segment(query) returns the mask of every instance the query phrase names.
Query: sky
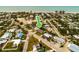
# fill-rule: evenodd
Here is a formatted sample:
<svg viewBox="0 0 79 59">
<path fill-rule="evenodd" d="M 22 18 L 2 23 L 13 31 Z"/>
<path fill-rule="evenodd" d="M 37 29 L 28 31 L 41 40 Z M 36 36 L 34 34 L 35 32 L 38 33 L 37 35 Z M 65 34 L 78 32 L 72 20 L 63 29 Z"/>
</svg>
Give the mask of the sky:
<svg viewBox="0 0 79 59">
<path fill-rule="evenodd" d="M 4 1 L 6 0 L 1 0 L 0 3 L 1 6 L 15 6 L 13 5 L 17 6 L 15 5 L 20 6 L 54 6 L 52 5 L 56 6 L 60 6 L 62 5 L 65 6 L 63 5 L 68 6 L 73 6 L 77 5 L 75 6 L 79 5 L 79 0 L 8 0 Z"/>
</svg>

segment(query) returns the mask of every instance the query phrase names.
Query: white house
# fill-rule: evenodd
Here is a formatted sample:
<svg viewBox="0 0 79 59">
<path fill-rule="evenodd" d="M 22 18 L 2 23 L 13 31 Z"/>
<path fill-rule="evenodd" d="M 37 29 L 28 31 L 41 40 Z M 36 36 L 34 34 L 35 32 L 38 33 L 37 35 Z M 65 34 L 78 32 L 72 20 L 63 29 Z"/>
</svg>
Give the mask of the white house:
<svg viewBox="0 0 79 59">
<path fill-rule="evenodd" d="M 49 25 L 45 24 L 47 25 L 44 25 L 45 28 L 49 27 Z"/>
<path fill-rule="evenodd" d="M 75 44 L 69 44 L 68 47 L 71 51 L 75 52 L 79 52 L 79 46 L 78 46 Z"/>
<path fill-rule="evenodd" d="M 7 30 L 10 32 L 13 32 L 17 29 L 15 28 Z"/>
<path fill-rule="evenodd" d="M 18 46 L 20 44 L 21 40 L 22 39 L 16 39 L 12 40 L 13 42 L 13 46 Z"/>
<path fill-rule="evenodd" d="M 54 36 L 54 41 L 58 42 L 59 43 L 64 43 L 66 41 L 64 39 L 56 36 Z"/>
<path fill-rule="evenodd" d="M 51 38 L 53 36 L 51 34 L 47 33 L 43 34 L 43 36 L 47 38 Z"/>
<path fill-rule="evenodd" d="M 1 38 L 0 36 L 0 44 L 5 43 L 7 40 L 8 39 L 12 37 L 12 33 L 7 32 L 5 33 L 4 34 Z"/>
<path fill-rule="evenodd" d="M 4 33 L 4 35 L 0 38 L 3 38 L 8 39 L 12 37 L 12 33 L 8 32 Z"/>
<path fill-rule="evenodd" d="M 73 35 L 74 38 L 79 39 L 79 35 Z"/>
<path fill-rule="evenodd" d="M 0 44 L 4 43 L 8 40 L 6 40 L 2 38 L 0 38 Z"/>
</svg>

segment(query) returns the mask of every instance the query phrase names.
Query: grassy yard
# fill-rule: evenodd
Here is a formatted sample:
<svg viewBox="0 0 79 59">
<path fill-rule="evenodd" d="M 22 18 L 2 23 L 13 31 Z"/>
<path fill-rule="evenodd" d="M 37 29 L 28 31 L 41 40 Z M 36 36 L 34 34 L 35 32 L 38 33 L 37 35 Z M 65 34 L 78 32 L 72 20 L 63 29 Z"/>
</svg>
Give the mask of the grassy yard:
<svg viewBox="0 0 79 59">
<path fill-rule="evenodd" d="M 43 43 L 41 42 L 39 43 L 42 45 L 41 50 L 40 52 L 44 52 L 48 50 L 51 50 L 51 48 L 50 48 Z"/>
<path fill-rule="evenodd" d="M 43 33 L 36 32 L 37 35 L 41 36 L 42 34 Z"/>
<path fill-rule="evenodd" d="M 4 49 L 9 49 L 13 48 L 12 45 L 13 47 L 13 42 L 9 42 L 9 44 L 8 42 Z"/>
<path fill-rule="evenodd" d="M 0 37 L 6 32 L 1 30 L 0 30 Z"/>
<path fill-rule="evenodd" d="M 24 40 L 26 39 L 26 34 L 24 34 L 21 39 Z"/>
<path fill-rule="evenodd" d="M 10 50 L 2 51 L 3 52 L 22 52 L 24 44 L 24 42 L 23 42 L 19 44 L 17 49 L 15 50 Z M 11 45 L 12 47 L 12 42 L 10 43 L 4 48 L 9 49 L 10 48 L 11 49 L 12 48 Z"/>
<path fill-rule="evenodd" d="M 33 45 L 35 45 L 39 43 L 37 39 L 32 36 L 33 37 L 30 37 L 29 42 L 28 46 L 29 44 L 27 51 L 32 51 L 33 49 Z"/>
</svg>

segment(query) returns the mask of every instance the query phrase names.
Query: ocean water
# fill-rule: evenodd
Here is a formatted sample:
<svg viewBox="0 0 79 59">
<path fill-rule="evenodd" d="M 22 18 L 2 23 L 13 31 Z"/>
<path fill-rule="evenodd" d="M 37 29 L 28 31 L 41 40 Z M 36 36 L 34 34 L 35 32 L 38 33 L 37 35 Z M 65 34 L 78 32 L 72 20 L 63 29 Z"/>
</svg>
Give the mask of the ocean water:
<svg viewBox="0 0 79 59">
<path fill-rule="evenodd" d="M 15 12 L 20 11 L 31 11 L 29 10 L 36 11 L 54 11 L 59 10 L 57 11 L 63 10 L 67 12 L 79 12 L 79 6 L 0 6 L 0 12 L 7 12 L 11 11 L 9 12 L 14 11 L 14 12 L 17 11 Z"/>
</svg>

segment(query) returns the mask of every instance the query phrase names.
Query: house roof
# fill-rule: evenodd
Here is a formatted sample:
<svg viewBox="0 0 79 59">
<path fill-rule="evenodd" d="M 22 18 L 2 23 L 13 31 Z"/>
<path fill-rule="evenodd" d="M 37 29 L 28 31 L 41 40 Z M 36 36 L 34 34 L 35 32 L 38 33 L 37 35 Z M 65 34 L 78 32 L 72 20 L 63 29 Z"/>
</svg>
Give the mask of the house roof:
<svg viewBox="0 0 79 59">
<path fill-rule="evenodd" d="M 2 43 L 6 43 L 4 42 L 8 41 L 2 38 L 0 38 L 0 44 Z"/>
<path fill-rule="evenodd" d="M 79 35 L 72 35 L 77 39 L 79 39 Z"/>
<path fill-rule="evenodd" d="M 54 38 L 57 42 L 62 43 L 66 41 L 62 38 L 58 37 L 55 36 Z"/>
<path fill-rule="evenodd" d="M 12 34 L 8 32 L 4 33 L 4 35 L 0 38 L 7 38 Z"/>
<path fill-rule="evenodd" d="M 75 44 L 69 44 L 68 47 L 71 51 L 78 52 L 79 52 L 79 46 L 78 46 Z"/>
<path fill-rule="evenodd" d="M 15 39 L 11 41 L 15 42 L 12 44 L 16 45 L 14 44 L 18 45 L 21 41 L 21 39 Z"/>
<path fill-rule="evenodd" d="M 44 36 L 48 37 L 52 37 L 53 36 L 47 33 L 45 33 Z"/>
<path fill-rule="evenodd" d="M 15 28 L 11 29 L 10 29 L 7 31 L 13 32 L 17 29 Z"/>
<path fill-rule="evenodd" d="M 0 45 L 2 43 L 4 43 L 8 40 L 2 40 L 4 41 L 0 41 Z"/>
</svg>

